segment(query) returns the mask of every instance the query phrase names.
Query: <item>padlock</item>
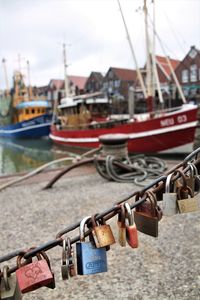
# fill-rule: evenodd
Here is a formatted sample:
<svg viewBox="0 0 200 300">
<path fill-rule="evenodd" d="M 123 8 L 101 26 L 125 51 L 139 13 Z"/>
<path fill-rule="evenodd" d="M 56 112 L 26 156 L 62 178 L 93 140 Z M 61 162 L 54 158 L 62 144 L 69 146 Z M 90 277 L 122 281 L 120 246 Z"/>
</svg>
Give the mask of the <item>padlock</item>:
<svg viewBox="0 0 200 300">
<path fill-rule="evenodd" d="M 43 286 L 46 286 L 50 288 L 54 288 L 55 284 L 54 275 L 51 270 L 43 252 L 39 252 L 36 256 L 37 260 L 33 262 L 26 264 L 22 266 L 21 264 L 22 256 L 18 256 L 17 261 L 18 271 L 17 269 L 16 274 L 20 289 L 22 293 L 25 293 L 33 291 Z"/>
<path fill-rule="evenodd" d="M 194 212 L 199 210 L 199 202 L 197 197 L 195 196 L 194 195 L 190 187 L 188 186 L 181 186 L 183 187 L 179 187 L 177 191 L 177 200 L 178 204 L 179 212 L 182 213 Z"/>
<path fill-rule="evenodd" d="M 74 252 L 73 247 L 72 247 L 70 238 L 68 236 L 67 241 L 67 252 L 68 264 L 69 272 L 69 276 L 72 277 L 76 276 L 77 274 L 75 266 Z"/>
<path fill-rule="evenodd" d="M 197 192 L 197 195 L 200 191 L 200 175 L 198 174 L 198 170 L 195 164 L 191 162 L 188 162 L 189 166 L 190 164 L 193 169 L 194 183 L 194 192 Z"/>
<path fill-rule="evenodd" d="M 125 247 L 126 245 L 126 232 L 125 215 L 125 210 L 124 205 L 120 205 L 120 209 L 118 215 L 118 223 L 117 221 L 118 227 L 118 241 L 121 247 Z"/>
<path fill-rule="evenodd" d="M 95 220 L 95 215 L 91 217 L 92 221 L 92 234 L 94 239 L 95 245 L 97 248 L 106 247 L 111 245 L 115 243 L 115 239 L 112 232 L 110 225 L 106 224 L 104 218 L 102 220 L 102 224 L 97 225 L 97 223 Z"/>
<path fill-rule="evenodd" d="M 185 176 L 186 183 L 187 187 L 188 185 L 194 194 L 195 186 L 195 172 L 194 167 L 192 163 L 188 162 L 187 164 L 189 167 L 189 172 L 187 172 Z"/>
<path fill-rule="evenodd" d="M 64 280 L 69 279 L 69 270 L 68 266 L 67 253 L 66 241 L 67 240 L 63 239 L 63 247 L 62 252 L 61 267 L 61 271 L 62 279 Z"/>
<path fill-rule="evenodd" d="M 130 207 L 129 203 L 124 203 L 125 213 L 126 219 L 128 222 L 128 224 L 126 224 L 126 239 L 130 247 L 134 248 L 138 248 L 138 234 L 136 226 L 135 226 L 133 214 Z"/>
<path fill-rule="evenodd" d="M 80 223 L 79 232 L 80 230 L 80 242 L 76 242 L 77 267 L 77 274 L 82 275 L 96 274 L 97 273 L 107 272 L 107 258 L 106 251 L 105 247 L 100 248 L 96 248 L 94 244 L 91 242 L 85 242 L 85 225 L 87 221 L 91 219 L 90 215 L 89 217 L 85 217 Z"/>
<path fill-rule="evenodd" d="M 22 299 L 22 294 L 21 294 L 15 273 L 9 276 L 8 275 L 9 268 L 6 264 L 3 268 L 3 277 L 1 281 L 0 288 L 0 299 L 14 300 L 18 300 Z"/>
<path fill-rule="evenodd" d="M 63 243 L 62 257 L 61 264 L 61 269 L 62 279 L 65 280 L 70 278 L 71 277 L 76 276 L 76 270 L 74 262 L 74 253 L 73 249 L 71 245 L 71 241 L 69 237 L 67 238 L 67 242 L 64 238 Z"/>
<path fill-rule="evenodd" d="M 146 197 L 146 198 L 145 202 L 137 206 L 135 211 L 134 212 L 134 219 L 136 224 L 137 230 L 141 232 L 151 236 L 156 237 L 158 236 L 158 222 L 162 217 L 162 212 L 160 208 L 157 204 L 157 201 L 155 195 L 149 191 L 147 191 L 146 193 L 145 191 Z M 138 193 L 136 196 L 136 201 L 138 201 L 140 196 Z"/>
<path fill-rule="evenodd" d="M 177 200 L 177 194 L 175 190 L 176 186 L 174 183 L 174 192 L 172 192 L 170 191 L 170 187 L 172 176 L 175 174 L 171 173 L 171 174 L 167 176 L 165 187 L 165 192 L 163 195 L 163 205 L 162 207 L 163 211 L 163 215 L 168 216 L 172 216 L 178 213 Z"/>
</svg>

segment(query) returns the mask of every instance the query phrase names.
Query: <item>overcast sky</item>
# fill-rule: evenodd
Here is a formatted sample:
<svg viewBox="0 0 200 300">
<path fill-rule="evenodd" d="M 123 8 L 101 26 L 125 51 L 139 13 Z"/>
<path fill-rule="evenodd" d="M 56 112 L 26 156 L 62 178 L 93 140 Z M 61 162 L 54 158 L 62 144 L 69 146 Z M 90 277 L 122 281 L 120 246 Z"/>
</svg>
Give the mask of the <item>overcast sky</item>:
<svg viewBox="0 0 200 300">
<path fill-rule="evenodd" d="M 110 66 L 134 69 L 134 65 L 118 5 L 117 0 L 0 0 L 0 59 L 5 58 L 9 81 L 13 73 L 18 67 L 18 55 L 21 55 L 21 66 L 27 79 L 26 60 L 30 62 L 31 85 L 47 85 L 51 79 L 64 79 L 62 48 L 62 44 L 66 43 L 67 48 L 68 74 L 72 75 L 89 76 L 91 71 L 99 71 L 105 74 Z M 183 59 L 193 44 L 200 49 L 200 0 L 155 0 L 156 6 L 156 29 L 165 46 L 166 52 L 171 58 Z M 139 66 L 143 66 L 145 62 L 144 20 L 141 8 L 144 0 L 121 0 L 121 4 L 130 34 Z M 5 77 L 1 64 L 0 73 L 0 89 L 5 87 Z M 164 55 L 157 41 L 156 42 L 157 54 Z M 152 9 L 151 0 L 147 0 L 150 13 Z"/>
</svg>

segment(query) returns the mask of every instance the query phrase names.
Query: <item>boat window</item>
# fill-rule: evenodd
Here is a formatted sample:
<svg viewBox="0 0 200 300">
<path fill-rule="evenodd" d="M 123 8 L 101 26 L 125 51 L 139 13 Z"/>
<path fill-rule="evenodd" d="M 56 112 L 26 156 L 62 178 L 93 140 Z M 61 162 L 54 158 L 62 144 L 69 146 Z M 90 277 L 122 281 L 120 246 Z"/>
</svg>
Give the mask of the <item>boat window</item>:
<svg viewBox="0 0 200 300">
<path fill-rule="evenodd" d="M 40 108 L 38 108 L 38 113 L 40 113 Z"/>
<path fill-rule="evenodd" d="M 27 114 L 29 114 L 29 109 L 26 109 L 25 112 Z"/>
<path fill-rule="evenodd" d="M 32 109 L 32 114 L 36 113 L 35 112 L 35 109 Z"/>
</svg>

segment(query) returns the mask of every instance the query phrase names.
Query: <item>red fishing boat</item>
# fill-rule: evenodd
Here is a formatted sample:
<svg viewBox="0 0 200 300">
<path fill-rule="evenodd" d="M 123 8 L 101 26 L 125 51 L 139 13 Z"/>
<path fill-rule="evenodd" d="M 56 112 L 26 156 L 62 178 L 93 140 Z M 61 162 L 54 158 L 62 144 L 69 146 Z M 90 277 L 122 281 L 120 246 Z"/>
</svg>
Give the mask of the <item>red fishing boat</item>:
<svg viewBox="0 0 200 300">
<path fill-rule="evenodd" d="M 110 104 L 107 98 L 101 97 L 100 93 L 78 96 L 80 97 L 62 99 L 61 103 L 58 108 L 54 124 L 52 123 L 50 137 L 55 143 L 73 147 L 89 148 L 98 147 L 99 143 L 99 136 L 106 134 L 120 133 L 129 135 L 128 150 L 133 153 L 178 152 L 186 153 L 192 151 L 195 131 L 197 124 L 197 106 L 193 104 L 188 104 L 176 77 L 168 56 L 166 58 L 173 80 L 182 99 L 183 105 L 169 109 L 154 109 L 152 104 L 155 94 L 155 85 L 160 103 L 160 107 L 163 107 L 164 102 L 155 62 L 156 58 L 154 50 L 147 51 L 147 61 L 146 65 L 147 71 L 145 80 L 137 65 L 134 53 L 123 14 L 119 2 L 119 5 L 126 31 L 128 39 L 136 66 L 137 76 L 140 86 L 148 105 L 148 113 L 135 115 L 131 109 L 134 100 L 133 93 L 130 93 L 129 106 L 129 116 L 114 116 L 108 114 L 108 107 Z M 150 40 L 148 32 L 148 25 L 146 0 L 144 0 L 144 9 L 145 17 L 147 49 L 149 50 L 148 41 Z M 155 27 L 153 31 L 155 34 Z"/>
</svg>

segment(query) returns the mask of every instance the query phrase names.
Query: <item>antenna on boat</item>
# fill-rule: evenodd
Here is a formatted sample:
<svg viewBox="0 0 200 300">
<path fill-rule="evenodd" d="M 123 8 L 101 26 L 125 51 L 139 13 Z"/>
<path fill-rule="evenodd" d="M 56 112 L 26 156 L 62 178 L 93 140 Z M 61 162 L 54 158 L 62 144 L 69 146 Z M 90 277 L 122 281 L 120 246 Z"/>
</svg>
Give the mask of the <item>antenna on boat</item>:
<svg viewBox="0 0 200 300">
<path fill-rule="evenodd" d="M 30 64 L 28 60 L 27 61 L 27 66 L 28 80 L 28 86 L 29 96 L 29 100 L 31 100 L 32 96 L 32 91 L 30 79 Z"/>
<path fill-rule="evenodd" d="M 118 2 L 119 7 L 122 18 L 124 25 L 127 36 L 127 37 L 131 51 L 135 65 L 137 74 L 142 90 L 143 93 L 145 98 L 147 98 L 147 94 L 143 79 L 137 63 L 136 57 L 134 52 L 133 47 L 128 30 L 124 16 L 122 10 L 121 5 L 119 0 L 117 0 Z"/>
<path fill-rule="evenodd" d="M 68 82 L 67 69 L 68 65 L 67 65 L 66 50 L 66 46 L 63 42 L 63 54 L 64 68 L 64 72 L 65 88 L 65 97 L 67 98 L 69 95 Z"/>
<path fill-rule="evenodd" d="M 4 57 L 2 60 L 2 64 L 3 66 L 5 79 L 6 85 L 6 94 L 9 94 L 9 86 L 7 72 L 6 64 L 6 60 Z"/>
</svg>

